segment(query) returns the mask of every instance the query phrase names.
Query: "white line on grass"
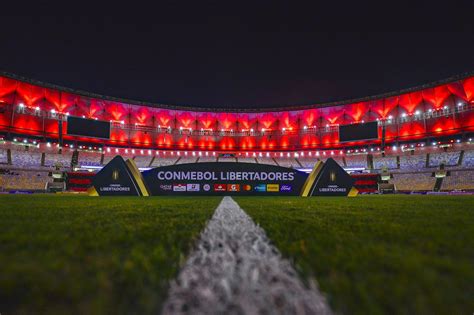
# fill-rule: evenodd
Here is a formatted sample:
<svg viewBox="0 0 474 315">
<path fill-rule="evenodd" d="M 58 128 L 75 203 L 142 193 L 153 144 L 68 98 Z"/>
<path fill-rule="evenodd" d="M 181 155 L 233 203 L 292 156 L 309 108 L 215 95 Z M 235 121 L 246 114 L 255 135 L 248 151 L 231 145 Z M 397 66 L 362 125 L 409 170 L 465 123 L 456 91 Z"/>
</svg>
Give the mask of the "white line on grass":
<svg viewBox="0 0 474 315">
<path fill-rule="evenodd" d="M 289 261 L 282 258 L 278 250 L 271 245 L 263 229 L 256 225 L 231 197 L 224 197 L 202 234 L 196 248 L 192 253 L 176 279 L 172 283 L 163 310 L 163 314 L 328 314 L 332 313 L 324 297 L 313 283 L 310 288 L 304 286 Z"/>
</svg>

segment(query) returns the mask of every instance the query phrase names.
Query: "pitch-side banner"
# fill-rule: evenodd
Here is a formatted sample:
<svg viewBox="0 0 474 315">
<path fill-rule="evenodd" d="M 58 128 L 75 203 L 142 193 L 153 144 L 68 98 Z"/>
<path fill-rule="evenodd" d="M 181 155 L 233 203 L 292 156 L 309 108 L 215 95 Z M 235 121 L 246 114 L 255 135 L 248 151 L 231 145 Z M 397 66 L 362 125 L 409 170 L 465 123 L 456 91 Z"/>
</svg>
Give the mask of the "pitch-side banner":
<svg viewBox="0 0 474 315">
<path fill-rule="evenodd" d="M 276 166 L 251 163 L 222 163 L 210 162 L 208 163 L 198 163 L 175 165 L 156 168 L 151 170 L 142 172 L 143 179 L 151 195 L 271 195 L 300 195 L 301 190 L 308 176 L 306 173 L 292 169 Z"/>
<path fill-rule="evenodd" d="M 140 173 L 134 161 L 130 159 L 125 162 L 121 156 L 116 156 L 100 171 L 96 175 L 93 180 L 93 186 L 89 190 L 89 194 L 104 196 L 138 196 L 171 195 L 246 195 L 269 196 L 353 196 L 357 194 L 357 190 L 353 186 L 354 180 L 333 159 L 329 158 L 324 162 L 318 161 L 310 174 L 289 168 L 271 165 L 250 163 L 219 163 L 215 162 L 184 164 L 159 167 Z"/>
</svg>

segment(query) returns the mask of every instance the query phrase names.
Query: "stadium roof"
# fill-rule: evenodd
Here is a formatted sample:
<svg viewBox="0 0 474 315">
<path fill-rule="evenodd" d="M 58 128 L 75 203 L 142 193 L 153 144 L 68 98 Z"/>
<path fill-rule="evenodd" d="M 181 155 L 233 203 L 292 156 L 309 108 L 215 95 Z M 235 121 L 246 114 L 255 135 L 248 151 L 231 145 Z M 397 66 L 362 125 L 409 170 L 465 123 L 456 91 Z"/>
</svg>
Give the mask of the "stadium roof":
<svg viewBox="0 0 474 315">
<path fill-rule="evenodd" d="M 258 104 L 253 108 L 229 108 L 221 107 L 214 108 L 206 107 L 182 106 L 158 103 L 154 103 L 127 99 L 102 95 L 90 92 L 69 88 L 24 77 L 4 71 L 0 71 L 0 76 L 2 76 L 21 81 L 46 88 L 54 89 L 87 97 L 135 105 L 139 105 L 157 108 L 203 112 L 271 112 L 291 110 L 301 110 L 342 105 L 361 102 L 374 100 L 403 94 L 421 90 L 456 81 L 473 76 L 474 76 L 474 71 L 465 72 L 448 78 L 409 88 L 360 98 L 349 99 L 331 102 L 302 105 L 286 106 L 275 106 L 272 108 L 258 108 Z"/>
</svg>

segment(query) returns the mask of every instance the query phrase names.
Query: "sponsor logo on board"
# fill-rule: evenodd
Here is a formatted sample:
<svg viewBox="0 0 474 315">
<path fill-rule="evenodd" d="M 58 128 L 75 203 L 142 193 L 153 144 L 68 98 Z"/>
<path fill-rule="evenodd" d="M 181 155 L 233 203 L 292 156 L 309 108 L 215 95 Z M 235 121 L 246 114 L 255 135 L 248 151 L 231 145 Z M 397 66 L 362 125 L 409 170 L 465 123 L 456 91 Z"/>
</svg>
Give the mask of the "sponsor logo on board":
<svg viewBox="0 0 474 315">
<path fill-rule="evenodd" d="M 240 191 L 240 184 L 227 184 L 227 191 L 237 192 Z"/>
<path fill-rule="evenodd" d="M 279 192 L 280 187 L 279 184 L 267 184 L 267 192 Z"/>
<path fill-rule="evenodd" d="M 184 184 L 173 184 L 173 191 L 178 192 L 185 192 L 186 190 L 186 185 Z"/>
<path fill-rule="evenodd" d="M 203 186 L 203 190 L 206 191 L 210 191 L 211 190 L 211 186 L 208 184 L 204 184 Z"/>
<path fill-rule="evenodd" d="M 162 190 L 165 191 L 169 191 L 173 190 L 173 189 L 172 185 L 162 184 L 158 187 Z"/>
<path fill-rule="evenodd" d="M 292 191 L 292 187 L 291 185 L 283 184 L 280 187 L 280 192 L 290 192 Z"/>
<path fill-rule="evenodd" d="M 225 184 L 214 184 L 214 191 L 219 192 L 225 192 L 227 189 L 227 185 Z"/>
<path fill-rule="evenodd" d="M 254 190 L 257 192 L 266 192 L 266 185 L 264 184 L 258 184 L 254 186 Z"/>
<path fill-rule="evenodd" d="M 245 185 L 243 185 L 243 190 L 247 191 L 251 191 L 252 190 L 252 186 L 247 184 Z"/>
<path fill-rule="evenodd" d="M 186 187 L 188 192 L 196 192 L 200 191 L 200 184 L 192 183 L 194 184 L 187 184 Z"/>
</svg>

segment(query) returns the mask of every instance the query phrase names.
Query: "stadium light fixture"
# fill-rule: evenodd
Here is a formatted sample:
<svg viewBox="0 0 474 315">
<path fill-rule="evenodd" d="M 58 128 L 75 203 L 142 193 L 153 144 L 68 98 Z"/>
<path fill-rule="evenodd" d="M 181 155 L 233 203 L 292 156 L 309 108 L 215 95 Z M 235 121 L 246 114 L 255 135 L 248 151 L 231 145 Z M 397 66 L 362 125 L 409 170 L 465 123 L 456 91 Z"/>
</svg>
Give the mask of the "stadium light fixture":
<svg viewBox="0 0 474 315">
<path fill-rule="evenodd" d="M 22 103 L 20 103 L 19 106 L 21 108 L 23 108 L 25 105 Z"/>
<path fill-rule="evenodd" d="M 38 105 L 35 109 L 36 111 L 40 111 L 40 107 Z"/>
<path fill-rule="evenodd" d="M 396 151 L 397 150 L 397 146 L 394 145 L 392 148 L 393 151 Z"/>
<path fill-rule="evenodd" d="M 135 154 L 135 150 L 133 148 L 132 150 L 132 154 Z"/>
<path fill-rule="evenodd" d="M 50 112 L 53 114 L 55 114 L 57 112 L 53 109 L 52 108 Z"/>
</svg>

